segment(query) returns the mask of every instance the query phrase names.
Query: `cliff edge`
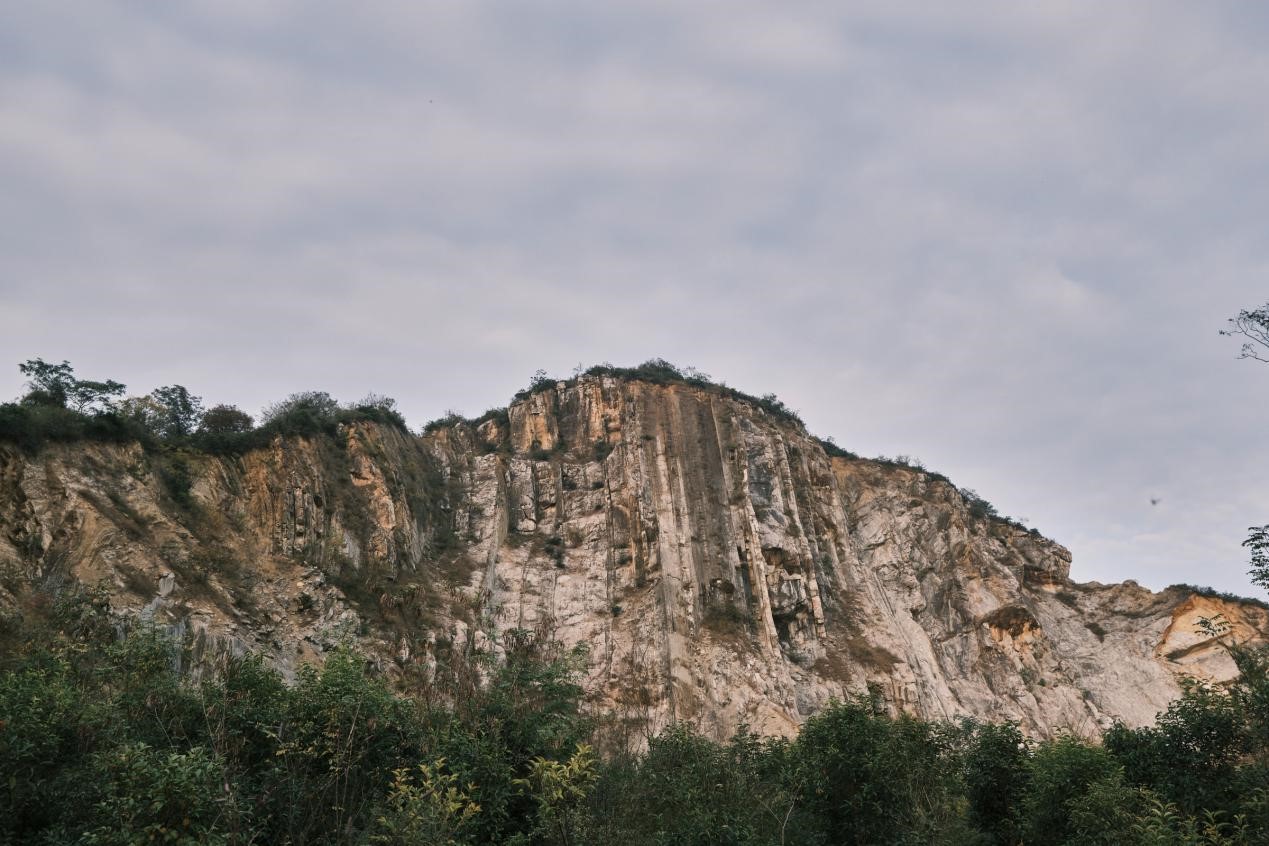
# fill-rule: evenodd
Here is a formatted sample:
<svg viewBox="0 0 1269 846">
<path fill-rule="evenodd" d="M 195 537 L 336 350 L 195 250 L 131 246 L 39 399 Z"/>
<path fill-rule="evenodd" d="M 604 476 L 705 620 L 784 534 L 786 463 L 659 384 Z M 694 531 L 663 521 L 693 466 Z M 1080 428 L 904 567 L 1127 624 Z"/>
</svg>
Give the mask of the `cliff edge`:
<svg viewBox="0 0 1269 846">
<path fill-rule="evenodd" d="M 1227 681 L 1236 670 L 1218 642 L 1196 632 L 1199 617 L 1224 616 L 1239 641 L 1265 641 L 1269 614 L 1262 606 L 1172 589 L 1156 594 L 1135 584 L 1073 583 L 1068 550 L 1028 529 L 986 514 L 941 475 L 828 450 L 788 413 L 714 386 L 592 375 L 524 391 L 508 409 L 476 421 L 450 420 L 420 435 L 372 421 L 341 425 L 333 435 L 276 437 L 267 446 L 226 454 L 83 442 L 46 446 L 34 454 L 0 444 L 0 616 L 21 615 L 34 590 L 76 581 L 107 586 L 115 605 L 184 632 L 202 657 L 257 649 L 286 672 L 351 639 L 391 672 L 422 681 L 454 651 L 498 651 L 507 632 L 521 628 L 587 647 L 587 699 L 633 732 L 654 732 L 672 720 L 685 720 L 720 738 L 744 723 L 761 732 L 788 734 L 831 698 L 867 693 L 923 718 L 1015 719 L 1031 735 L 1094 734 L 1116 720 L 1145 725 L 1180 692 L 1181 678 Z"/>
</svg>

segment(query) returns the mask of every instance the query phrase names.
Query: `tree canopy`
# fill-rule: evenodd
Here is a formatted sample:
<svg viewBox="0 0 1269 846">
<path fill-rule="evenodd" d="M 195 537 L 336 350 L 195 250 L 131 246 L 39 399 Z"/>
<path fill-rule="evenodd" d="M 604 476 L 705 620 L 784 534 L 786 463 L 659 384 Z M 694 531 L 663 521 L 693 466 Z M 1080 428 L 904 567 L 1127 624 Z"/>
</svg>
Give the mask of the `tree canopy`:
<svg viewBox="0 0 1269 846">
<path fill-rule="evenodd" d="M 875 696 L 832 702 L 807 720 L 796 740 L 758 737 L 743 728 L 725 742 L 703 737 L 683 722 L 664 727 L 634 726 L 647 745 L 631 746 L 628 723 L 588 715 L 580 682 L 585 655 L 563 649 L 545 634 L 513 629 L 496 636 L 505 657 L 456 649 L 437 652 L 434 672 L 403 692 L 347 646 L 331 651 L 322 667 L 302 666 L 289 684 L 258 655 L 212 661 L 196 679 L 176 670 L 194 657 L 187 644 L 112 611 L 104 591 L 71 587 L 55 597 L 34 595 L 21 618 L 0 618 L 0 788 L 0 843 L 349 844 L 560 846 L 844 846 L 929 844 L 933 846 L 1155 846 L 1265 846 L 1269 816 L 1269 655 L 1231 645 L 1243 676 L 1227 687 L 1192 686 L 1148 728 L 1113 727 L 1098 744 L 1070 736 L 1030 741 L 1014 725 L 922 720 L 890 715 Z"/>
<path fill-rule="evenodd" d="M 19 371 L 28 378 L 29 392 L 22 398 L 25 403 L 35 405 L 51 405 L 61 407 L 70 407 L 79 412 L 109 412 L 113 407 L 114 398 L 122 395 L 127 386 L 114 380 L 97 381 L 79 379 L 75 377 L 73 368 L 67 360 L 55 365 L 36 358 L 19 364 Z"/>
</svg>

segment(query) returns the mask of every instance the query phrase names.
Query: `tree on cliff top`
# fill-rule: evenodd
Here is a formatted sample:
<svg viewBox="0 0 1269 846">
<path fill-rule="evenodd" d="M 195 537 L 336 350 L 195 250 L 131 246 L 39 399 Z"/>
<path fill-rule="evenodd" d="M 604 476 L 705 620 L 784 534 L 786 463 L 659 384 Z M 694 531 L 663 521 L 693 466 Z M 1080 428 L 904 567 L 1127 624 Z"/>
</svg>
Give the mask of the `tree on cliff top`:
<svg viewBox="0 0 1269 846">
<path fill-rule="evenodd" d="M 154 389 L 150 396 L 160 409 L 160 414 L 157 422 L 160 434 L 166 437 L 187 437 L 198 427 L 203 415 L 202 398 L 193 395 L 182 385 L 172 385 Z"/>
<path fill-rule="evenodd" d="M 219 404 L 206 411 L 202 417 L 199 430 L 213 435 L 233 434 L 239 434 L 251 431 L 254 422 L 251 416 L 232 405 Z"/>
<path fill-rule="evenodd" d="M 113 380 L 99 381 L 77 379 L 69 362 L 64 360 L 59 364 L 52 364 L 35 357 L 18 365 L 20 372 L 29 379 L 29 392 L 22 398 L 25 404 L 70 407 L 81 413 L 91 410 L 106 412 L 112 410 L 113 398 L 123 394 L 126 385 Z"/>
</svg>

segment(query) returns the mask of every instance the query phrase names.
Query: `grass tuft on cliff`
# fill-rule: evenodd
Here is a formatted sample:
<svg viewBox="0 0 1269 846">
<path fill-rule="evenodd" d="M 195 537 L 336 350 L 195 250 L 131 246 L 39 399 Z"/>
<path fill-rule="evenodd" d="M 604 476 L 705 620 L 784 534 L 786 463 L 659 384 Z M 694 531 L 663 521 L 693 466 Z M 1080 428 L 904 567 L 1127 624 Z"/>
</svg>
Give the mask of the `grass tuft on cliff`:
<svg viewBox="0 0 1269 846">
<path fill-rule="evenodd" d="M 514 394 L 517 401 L 560 385 L 574 386 L 581 377 L 603 377 L 642 382 L 655 385 L 685 385 L 705 390 L 750 404 L 785 422 L 803 425 L 801 417 L 773 393 L 757 396 L 729 387 L 725 383 L 713 380 L 709 375 L 693 367 L 680 367 L 658 357 L 633 367 L 621 367 L 606 363 L 593 366 L 566 379 L 553 379 L 540 370 L 536 373 L 528 386 Z"/>
</svg>

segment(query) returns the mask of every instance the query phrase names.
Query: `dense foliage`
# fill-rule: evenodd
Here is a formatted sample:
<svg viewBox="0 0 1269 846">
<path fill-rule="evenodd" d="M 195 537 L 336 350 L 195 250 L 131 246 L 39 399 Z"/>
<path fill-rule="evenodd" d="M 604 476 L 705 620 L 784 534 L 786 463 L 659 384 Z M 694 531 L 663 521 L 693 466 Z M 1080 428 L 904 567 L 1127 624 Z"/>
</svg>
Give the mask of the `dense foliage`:
<svg viewBox="0 0 1269 846">
<path fill-rule="evenodd" d="M 260 426 L 255 426 L 251 416 L 231 405 L 216 405 L 204 411 L 203 400 L 181 385 L 162 386 L 145 395 L 119 399 L 127 387 L 111 379 L 103 382 L 78 379 L 68 361 L 54 365 L 35 358 L 19 365 L 19 370 L 29 378 L 27 393 L 15 402 L 0 404 L 0 438 L 32 453 L 49 442 L 98 441 L 122 443 L 138 442 L 147 448 L 189 448 L 217 454 L 235 454 L 266 446 L 275 436 L 334 434 L 340 425 L 368 420 L 405 429 L 406 423 L 392 398 L 371 394 L 356 403 L 340 404 L 324 391 L 299 392 L 266 409 Z"/>
<path fill-rule="evenodd" d="M 474 655 L 441 668 L 437 688 L 402 696 L 350 649 L 336 652 L 320 668 L 305 667 L 290 684 L 256 656 L 229 659 L 193 678 L 177 671 L 187 656 L 158 630 L 113 617 L 102 594 L 82 590 L 28 602 L 23 617 L 0 631 L 0 843 L 87 844 L 777 844 L 1269 844 L 1269 662 L 1264 654 L 1234 648 L 1244 678 L 1226 691 L 1194 686 L 1148 729 L 1113 728 L 1100 745 L 1071 738 L 1029 743 L 1013 725 L 935 723 L 888 715 L 871 699 L 836 703 L 809 720 L 797 740 L 762 739 L 743 731 L 726 743 L 715 743 L 680 723 L 651 738 L 644 751 L 593 750 L 589 743 L 606 735 L 582 709 L 578 657 L 520 631 L 502 637 L 506 658 L 496 664 Z"/>
</svg>

